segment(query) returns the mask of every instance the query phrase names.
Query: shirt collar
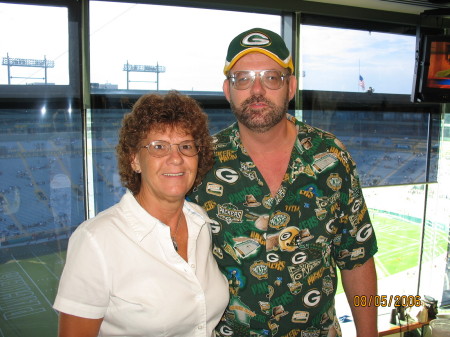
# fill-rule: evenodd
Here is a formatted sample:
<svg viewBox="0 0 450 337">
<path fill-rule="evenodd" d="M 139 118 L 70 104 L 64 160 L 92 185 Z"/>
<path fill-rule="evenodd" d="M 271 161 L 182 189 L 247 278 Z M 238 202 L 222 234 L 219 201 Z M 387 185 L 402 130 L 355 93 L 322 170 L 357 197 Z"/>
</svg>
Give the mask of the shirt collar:
<svg viewBox="0 0 450 337">
<path fill-rule="evenodd" d="M 120 201 L 119 206 L 124 213 L 129 227 L 135 234 L 136 239 L 140 242 L 154 230 L 156 226 L 167 226 L 158 219 L 149 214 L 137 201 L 131 192 L 128 189 Z M 212 223 L 213 221 L 209 218 L 204 210 L 198 205 L 184 200 L 183 212 L 186 217 L 188 224 L 198 227 L 198 230 L 207 223 Z"/>
<path fill-rule="evenodd" d="M 246 152 L 242 144 L 240 136 L 239 127 L 237 122 L 235 122 L 232 124 L 227 128 L 231 130 L 230 139 L 230 144 L 232 149 L 235 150 L 240 149 L 241 151 L 242 152 L 246 154 Z M 299 120 L 294 116 L 288 113 L 286 113 L 286 119 L 294 124 L 298 130 L 300 126 L 305 125 L 304 123 Z"/>
</svg>

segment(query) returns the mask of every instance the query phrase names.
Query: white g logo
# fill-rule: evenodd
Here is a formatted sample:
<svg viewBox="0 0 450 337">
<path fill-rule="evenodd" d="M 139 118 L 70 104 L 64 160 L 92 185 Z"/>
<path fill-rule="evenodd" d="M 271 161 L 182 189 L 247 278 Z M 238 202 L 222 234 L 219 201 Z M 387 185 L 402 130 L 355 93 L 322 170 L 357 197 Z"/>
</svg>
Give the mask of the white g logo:
<svg viewBox="0 0 450 337">
<path fill-rule="evenodd" d="M 261 33 L 252 33 L 242 38 L 242 43 L 243 45 L 258 46 L 268 45 L 270 43 L 270 39 L 265 35 Z"/>
<path fill-rule="evenodd" d="M 238 173 L 234 170 L 230 168 L 221 168 L 217 170 L 216 170 L 215 174 L 217 178 L 223 181 L 231 184 L 235 183 L 238 179 L 239 177 Z"/>
<path fill-rule="evenodd" d="M 296 253 L 292 258 L 291 260 L 293 264 L 300 264 L 306 261 L 307 259 L 307 254 L 306 256 L 305 252 L 301 251 L 301 252 Z"/>
<path fill-rule="evenodd" d="M 318 290 L 314 289 L 311 289 L 304 297 L 304 304 L 309 307 L 313 307 L 317 305 L 320 301 L 321 298 L 320 293 Z"/>
<path fill-rule="evenodd" d="M 279 260 L 279 256 L 275 253 L 271 253 L 267 254 L 267 261 L 270 262 L 278 262 Z"/>
<path fill-rule="evenodd" d="M 230 336 L 234 334 L 233 333 L 232 329 L 225 325 L 220 328 L 220 333 L 226 336 Z"/>
<path fill-rule="evenodd" d="M 357 233 L 356 238 L 357 242 L 361 242 L 359 243 L 366 241 L 372 234 L 373 230 L 370 224 L 365 224 L 367 225 L 362 226 Z"/>
</svg>

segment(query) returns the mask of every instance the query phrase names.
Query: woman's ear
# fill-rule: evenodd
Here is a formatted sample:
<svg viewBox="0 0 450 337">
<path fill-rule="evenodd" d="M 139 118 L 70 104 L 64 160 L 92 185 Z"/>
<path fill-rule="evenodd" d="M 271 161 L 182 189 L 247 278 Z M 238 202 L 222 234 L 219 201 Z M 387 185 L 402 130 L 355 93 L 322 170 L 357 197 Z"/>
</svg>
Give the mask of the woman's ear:
<svg viewBox="0 0 450 337">
<path fill-rule="evenodd" d="M 134 172 L 139 173 L 141 173 L 141 168 L 138 154 L 136 153 L 137 154 L 133 154 L 131 160 L 131 166 Z"/>
</svg>

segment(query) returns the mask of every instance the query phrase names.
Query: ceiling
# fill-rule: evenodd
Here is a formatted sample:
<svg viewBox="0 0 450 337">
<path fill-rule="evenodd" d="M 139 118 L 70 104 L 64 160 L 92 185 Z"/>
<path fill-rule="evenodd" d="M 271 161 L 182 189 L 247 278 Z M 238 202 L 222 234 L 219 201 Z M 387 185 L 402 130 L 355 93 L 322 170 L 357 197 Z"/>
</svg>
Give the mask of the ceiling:
<svg viewBox="0 0 450 337">
<path fill-rule="evenodd" d="M 347 6 L 366 8 L 394 12 L 412 14 L 418 15 L 426 11 L 434 11 L 430 13 L 433 13 L 438 10 L 440 11 L 436 13 L 441 13 L 446 16 L 450 13 L 450 1 L 442 0 L 337 0 L 306 0 L 312 2 L 318 2 L 332 4 L 337 4 Z"/>
</svg>

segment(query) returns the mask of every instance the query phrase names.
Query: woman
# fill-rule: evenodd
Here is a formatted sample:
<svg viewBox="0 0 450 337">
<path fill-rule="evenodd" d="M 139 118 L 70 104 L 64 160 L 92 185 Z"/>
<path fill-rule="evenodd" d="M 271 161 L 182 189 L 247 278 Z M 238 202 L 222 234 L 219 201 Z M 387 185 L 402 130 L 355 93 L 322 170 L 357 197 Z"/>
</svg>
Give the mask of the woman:
<svg viewBox="0 0 450 337">
<path fill-rule="evenodd" d="M 54 306 L 60 312 L 59 337 L 122 336 L 211 336 L 213 329 L 220 319 L 228 301 L 228 288 L 226 280 L 217 267 L 211 249 L 210 220 L 198 205 L 185 201 L 185 196 L 211 167 L 213 162 L 210 136 L 208 132 L 207 116 L 193 99 L 173 91 L 166 95 L 145 95 L 138 100 L 129 114 L 125 115 L 119 137 L 117 149 L 120 177 L 127 191 L 120 202 L 80 225 L 70 238 L 67 257 Z"/>
</svg>

